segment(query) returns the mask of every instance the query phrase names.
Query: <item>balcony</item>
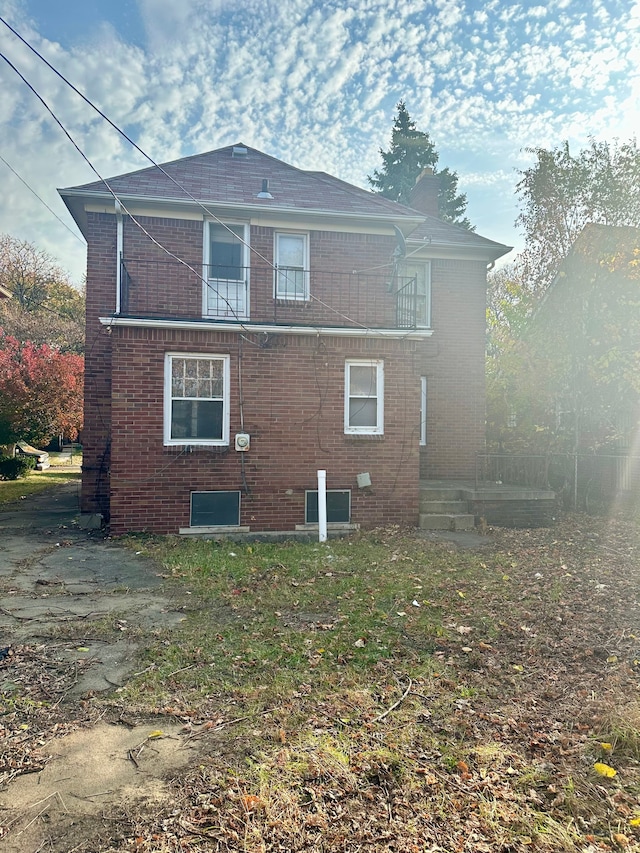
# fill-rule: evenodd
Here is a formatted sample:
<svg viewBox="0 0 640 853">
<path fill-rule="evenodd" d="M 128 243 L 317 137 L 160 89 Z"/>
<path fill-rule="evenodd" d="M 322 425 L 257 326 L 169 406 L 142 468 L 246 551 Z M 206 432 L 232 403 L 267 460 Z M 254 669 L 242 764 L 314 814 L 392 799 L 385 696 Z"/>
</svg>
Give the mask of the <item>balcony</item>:
<svg viewBox="0 0 640 853">
<path fill-rule="evenodd" d="M 223 322 L 249 321 L 262 324 L 409 330 L 428 327 L 428 294 L 420 293 L 416 278 L 393 276 L 388 269 L 376 273 L 352 273 L 316 270 L 294 272 L 298 277 L 303 274 L 309 298 L 299 295 L 299 289 L 292 289 L 293 297 L 284 299 L 275 297 L 275 271 L 268 266 L 240 267 L 207 267 L 202 274 L 202 265 L 190 267 L 177 262 L 123 259 L 121 263 L 120 314 L 127 317 L 192 320 L 208 319 Z M 281 269 L 277 271 L 280 283 L 288 271 Z"/>
</svg>

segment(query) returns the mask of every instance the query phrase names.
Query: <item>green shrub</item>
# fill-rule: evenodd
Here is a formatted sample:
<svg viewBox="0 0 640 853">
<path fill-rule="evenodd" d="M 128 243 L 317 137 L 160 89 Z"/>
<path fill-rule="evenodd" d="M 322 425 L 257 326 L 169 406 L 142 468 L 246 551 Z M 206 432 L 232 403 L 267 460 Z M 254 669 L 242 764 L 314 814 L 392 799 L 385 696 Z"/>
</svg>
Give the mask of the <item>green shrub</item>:
<svg viewBox="0 0 640 853">
<path fill-rule="evenodd" d="M 15 480 L 27 476 L 28 472 L 36 467 L 36 460 L 31 457 L 16 457 L 0 456 L 0 479 L 9 480 Z"/>
</svg>

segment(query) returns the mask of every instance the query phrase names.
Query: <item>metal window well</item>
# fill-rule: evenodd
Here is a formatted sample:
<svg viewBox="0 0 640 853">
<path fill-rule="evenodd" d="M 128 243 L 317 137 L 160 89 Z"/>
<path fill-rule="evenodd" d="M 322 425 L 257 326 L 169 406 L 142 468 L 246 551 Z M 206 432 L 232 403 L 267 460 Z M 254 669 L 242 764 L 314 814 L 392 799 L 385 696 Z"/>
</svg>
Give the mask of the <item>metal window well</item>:
<svg viewBox="0 0 640 853">
<path fill-rule="evenodd" d="M 240 491 L 209 491 L 207 492 L 191 492 L 191 501 L 190 523 L 191 527 L 229 526 L 240 526 Z"/>
<path fill-rule="evenodd" d="M 327 490 L 326 496 L 327 500 L 327 523 L 350 523 L 351 497 L 351 490 Z M 307 490 L 305 504 L 305 524 L 318 524 L 318 490 Z"/>
</svg>

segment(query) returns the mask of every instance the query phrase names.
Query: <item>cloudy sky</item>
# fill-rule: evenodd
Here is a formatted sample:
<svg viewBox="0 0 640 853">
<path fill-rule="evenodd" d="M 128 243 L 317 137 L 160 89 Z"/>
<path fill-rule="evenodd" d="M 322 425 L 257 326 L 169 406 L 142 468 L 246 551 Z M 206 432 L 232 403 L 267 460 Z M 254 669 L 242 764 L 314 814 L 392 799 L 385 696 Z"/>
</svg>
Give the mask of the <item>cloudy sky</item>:
<svg viewBox="0 0 640 853">
<path fill-rule="evenodd" d="M 0 0 L 0 15 L 159 162 L 241 141 L 302 168 L 324 170 L 362 187 L 379 162 L 379 149 L 388 147 L 395 105 L 402 98 L 419 128 L 429 132 L 440 154 L 440 164 L 458 172 L 460 189 L 468 194 L 468 216 L 482 235 L 521 248 L 523 241 L 516 227 L 518 171 L 534 161 L 527 147 L 554 147 L 567 138 L 576 152 L 592 136 L 599 140 L 631 139 L 640 124 L 640 0 L 520 0 L 169 0 Z M 13 173 L 12 168 L 74 232 L 75 228 L 55 189 L 94 180 L 96 176 L 7 62 L 0 62 L 0 230 L 45 248 L 79 281 L 84 269 L 85 248 Z M 43 97 L 102 176 L 110 176 L 144 166 L 146 162 L 0 23 L 0 49 Z"/>
</svg>

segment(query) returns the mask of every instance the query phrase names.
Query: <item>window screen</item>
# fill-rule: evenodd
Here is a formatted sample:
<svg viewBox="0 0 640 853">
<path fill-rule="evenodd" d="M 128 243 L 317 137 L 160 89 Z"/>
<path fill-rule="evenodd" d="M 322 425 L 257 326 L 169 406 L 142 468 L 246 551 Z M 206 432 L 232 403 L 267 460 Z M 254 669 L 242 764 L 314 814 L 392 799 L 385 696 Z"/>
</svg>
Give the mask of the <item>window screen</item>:
<svg viewBox="0 0 640 853">
<path fill-rule="evenodd" d="M 307 235 L 301 234 L 276 234 L 276 263 L 278 270 L 276 280 L 276 297 L 280 299 L 307 299 L 308 274 L 305 268 L 307 249 Z"/>
</svg>

